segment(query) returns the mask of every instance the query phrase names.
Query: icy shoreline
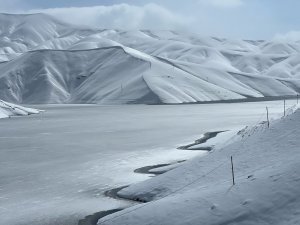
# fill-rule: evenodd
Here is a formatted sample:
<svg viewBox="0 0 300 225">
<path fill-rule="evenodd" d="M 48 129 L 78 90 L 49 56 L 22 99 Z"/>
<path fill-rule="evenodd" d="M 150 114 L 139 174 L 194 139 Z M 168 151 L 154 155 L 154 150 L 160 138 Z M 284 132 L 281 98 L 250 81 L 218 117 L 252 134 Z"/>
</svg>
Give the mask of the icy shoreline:
<svg viewBox="0 0 300 225">
<path fill-rule="evenodd" d="M 156 176 L 160 175 L 169 171 L 181 165 L 185 160 L 173 162 L 167 163 L 141 167 L 134 170 L 133 172 L 135 173 L 148 174 Z M 79 221 L 77 225 L 96 225 L 99 220 L 104 217 L 111 214 L 112 214 L 123 210 L 127 208 L 118 208 L 109 210 L 97 212 L 91 215 L 89 215 Z M 132 202 L 140 204 L 148 202 L 142 200 L 138 198 L 134 199 L 124 197 L 119 195 L 118 192 L 130 186 L 129 184 L 125 186 L 118 187 L 116 188 L 110 189 L 104 192 L 105 197 L 113 198 L 119 200 L 123 200 Z M 190 146 L 196 145 L 204 143 L 209 140 L 214 138 L 220 133 L 225 131 L 217 131 L 213 132 L 208 132 L 204 133 L 200 139 L 196 139 L 194 143 L 189 145 Z M 192 151 L 194 149 L 190 149 L 186 146 L 181 146 L 176 149 L 181 150 L 188 150 Z M 212 146 L 208 149 L 197 149 L 203 151 L 212 151 Z"/>
<path fill-rule="evenodd" d="M 172 206 L 167 206 L 169 200 L 175 201 L 177 195 L 171 195 L 167 193 L 174 193 L 176 192 L 169 188 L 177 187 L 174 182 L 164 184 L 164 180 L 167 181 L 173 177 L 176 173 L 180 171 L 191 170 L 192 168 L 188 166 L 193 164 L 197 164 L 197 161 L 202 161 L 206 159 L 200 160 L 199 156 L 197 158 L 191 161 L 193 162 L 189 162 L 189 165 L 185 164 L 185 166 L 179 168 L 172 173 L 164 174 L 167 176 L 161 177 L 157 177 L 160 179 L 149 180 L 140 184 L 136 184 L 127 188 L 121 190 L 115 194 L 119 197 L 133 199 L 137 199 L 142 202 L 151 202 L 155 201 L 155 204 L 151 204 L 150 208 L 154 205 L 158 205 L 160 201 L 165 206 L 163 207 L 172 208 Z M 248 139 L 253 140 L 261 135 L 264 136 L 269 136 L 268 131 L 272 133 L 279 131 L 275 129 L 278 127 L 285 127 L 285 123 L 291 123 L 290 121 L 295 119 L 299 115 L 298 111 L 295 116 L 294 112 L 297 107 L 293 108 L 288 110 L 287 111 L 288 116 L 284 117 L 281 119 L 273 121 L 270 129 L 267 130 L 266 123 L 262 123 L 259 125 L 254 127 L 242 129 L 237 135 L 239 137 L 237 141 L 232 143 L 233 146 L 237 145 L 238 146 L 242 139 L 242 144 L 248 140 Z M 118 225 L 120 220 L 125 220 L 123 219 L 119 218 L 124 216 L 126 222 L 127 221 L 134 221 L 133 224 L 143 222 L 144 217 L 146 212 L 151 213 L 146 210 L 148 203 L 139 207 L 139 206 L 127 209 L 122 213 L 118 213 L 114 216 L 108 216 L 108 219 L 99 220 L 98 224 L 111 224 L 110 221 L 112 218 Z M 244 187 L 243 183 L 247 181 L 241 181 L 245 179 L 249 182 L 253 182 L 256 185 L 261 185 L 257 180 L 260 176 L 260 172 L 247 172 L 244 178 L 239 172 L 237 176 L 240 183 L 238 186 Z M 272 175 L 271 167 L 266 166 L 264 173 L 270 174 L 270 178 L 275 182 L 279 179 L 277 175 Z M 261 193 L 250 193 L 254 199 L 256 195 L 262 195 L 263 199 L 268 196 L 272 196 L 270 193 L 264 196 L 264 188 Z M 153 220 L 151 221 L 156 221 L 156 224 L 161 224 L 160 220 L 157 216 L 149 217 L 150 215 L 148 214 L 147 218 Z M 222 201 L 218 203 L 210 203 L 213 205 L 209 208 L 212 210 L 216 210 L 218 208 Z M 252 203 L 252 199 L 246 199 L 242 202 L 242 206 L 247 206 Z M 185 207 L 189 207 L 186 204 L 190 201 L 186 203 L 181 193 L 180 200 L 184 202 L 180 204 L 186 205 Z M 139 218 L 143 218 L 141 222 L 130 215 L 132 214 L 139 217 Z M 232 186 L 232 191 L 238 191 L 239 187 Z M 293 178 L 285 178 L 291 182 L 293 181 L 289 179 L 297 179 L 292 182 L 296 182 L 298 179 L 291 177 Z M 143 208 L 139 214 L 135 213 L 135 211 L 140 208 Z M 268 204 L 263 204 L 262 209 L 268 207 Z M 204 193 L 210 196 L 210 192 L 206 192 L 204 187 Z M 224 216 L 223 220 L 227 220 L 226 218 L 232 215 L 228 215 Z M 287 191 L 295 192 L 295 189 L 288 189 Z M 161 217 L 165 217 L 162 215 L 160 215 L 159 211 L 155 212 Z M 200 214 L 205 218 L 206 214 L 204 212 Z M 288 200 L 292 198 L 290 197 L 284 201 L 288 204 Z M 233 222 L 235 221 L 234 216 L 232 214 L 233 219 L 229 219 Z M 287 171 L 293 168 L 293 162 L 290 167 Z M 225 181 L 226 184 L 230 186 L 229 181 Z M 242 217 L 246 220 L 252 217 Z M 212 160 L 212 156 L 205 160 Z M 220 201 L 217 193 L 217 199 L 219 199 L 215 201 Z M 260 214 L 260 211 L 257 211 L 256 214 Z M 219 149 L 216 154 L 220 154 Z M 264 177 L 263 182 L 267 182 Z M 190 196 L 186 198 L 191 198 L 190 194 L 186 196 Z M 218 220 L 222 221 L 222 216 Z M 126 224 L 132 224 L 131 222 L 127 222 Z M 236 152 L 235 148 L 231 151 Z M 223 169 L 224 163 L 221 163 Z M 187 193 L 192 192 L 187 190 L 186 189 Z M 209 198 L 215 198 L 214 195 Z M 276 199 L 271 202 L 277 202 Z M 184 222 L 180 223 L 180 222 L 176 224 L 183 224 Z M 210 213 L 206 216 L 209 218 Z M 270 185 L 266 183 L 267 187 Z M 231 188 L 226 191 L 229 192 Z M 290 161 L 289 157 L 286 158 Z M 213 170 L 214 174 L 216 169 Z M 240 221 L 238 216 L 237 220 Z M 156 183 L 155 180 L 159 180 Z M 165 190 L 160 188 L 164 188 L 165 186 Z M 160 194 L 161 191 L 164 194 Z M 170 211 L 165 213 L 171 213 Z M 217 169 L 221 166 L 218 166 L 217 168 Z M 259 145 L 259 142 L 256 143 Z M 276 151 L 280 151 L 279 149 Z M 204 178 L 204 180 L 208 180 Z M 160 184 L 162 181 L 162 185 Z M 205 206 L 201 206 L 202 208 Z M 167 179 L 165 178 L 170 177 Z M 244 219 L 240 220 L 243 221 Z M 219 188 L 216 189 L 219 190 Z M 272 215 L 272 213 L 269 214 Z M 224 148 L 227 149 L 229 148 Z M 288 194 L 283 194 L 286 195 Z M 234 212 L 237 213 L 239 212 Z M 193 224 L 195 223 L 190 223 Z"/>
</svg>

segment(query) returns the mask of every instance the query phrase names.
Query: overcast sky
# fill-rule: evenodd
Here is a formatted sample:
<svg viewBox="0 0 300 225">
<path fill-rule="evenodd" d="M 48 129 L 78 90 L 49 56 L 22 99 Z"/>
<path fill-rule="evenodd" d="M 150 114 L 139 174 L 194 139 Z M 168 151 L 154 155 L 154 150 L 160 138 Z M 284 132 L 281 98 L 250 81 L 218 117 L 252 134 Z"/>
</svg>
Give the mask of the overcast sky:
<svg viewBox="0 0 300 225">
<path fill-rule="evenodd" d="M 248 39 L 270 39 L 274 37 L 281 38 L 296 38 L 300 37 L 300 16 L 299 12 L 300 6 L 300 0 L 122 0 L 14 0 L 0 0 L 0 11 L 11 13 L 31 13 L 42 12 L 50 14 L 68 22 L 106 28 L 139 29 L 168 29 L 185 31 L 221 37 L 239 38 Z"/>
</svg>

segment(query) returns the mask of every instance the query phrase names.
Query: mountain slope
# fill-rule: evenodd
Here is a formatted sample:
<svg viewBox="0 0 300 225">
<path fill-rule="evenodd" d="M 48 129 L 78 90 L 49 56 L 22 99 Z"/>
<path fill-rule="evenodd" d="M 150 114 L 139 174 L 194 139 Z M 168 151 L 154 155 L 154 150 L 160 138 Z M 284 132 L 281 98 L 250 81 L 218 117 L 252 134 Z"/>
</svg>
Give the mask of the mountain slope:
<svg viewBox="0 0 300 225">
<path fill-rule="evenodd" d="M 281 43 L 273 41 L 251 41 L 220 39 L 213 37 L 205 37 L 194 34 L 187 34 L 170 31 L 151 31 L 147 30 L 131 31 L 100 29 L 71 25 L 57 20 L 50 16 L 41 14 L 23 15 L 0 14 L 0 97 L 4 100 L 19 103 L 89 103 L 112 104 L 135 103 L 182 103 L 254 98 L 270 96 L 296 96 L 300 89 L 300 72 L 298 60 L 300 52 L 300 46 L 298 42 L 290 43 Z"/>
</svg>

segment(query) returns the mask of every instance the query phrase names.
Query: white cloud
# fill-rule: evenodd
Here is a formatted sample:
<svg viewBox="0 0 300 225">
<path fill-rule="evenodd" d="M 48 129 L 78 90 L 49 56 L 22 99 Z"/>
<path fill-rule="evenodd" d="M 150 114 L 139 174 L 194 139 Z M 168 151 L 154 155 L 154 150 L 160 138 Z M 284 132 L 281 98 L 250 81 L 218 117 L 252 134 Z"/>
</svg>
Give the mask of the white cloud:
<svg viewBox="0 0 300 225">
<path fill-rule="evenodd" d="M 244 3 L 243 2 L 242 0 L 198 0 L 198 1 L 200 4 L 209 5 L 216 7 L 227 8 L 235 8 L 240 6 Z"/>
<path fill-rule="evenodd" d="M 189 21 L 189 19 L 176 14 L 157 4 L 147 4 L 143 6 L 137 6 L 126 4 L 119 4 L 115 5 L 105 6 L 83 7 L 57 8 L 34 10 L 26 11 L 32 13 L 40 12 L 49 14 L 70 23 L 94 26 L 105 28 L 134 29 L 183 29 Z"/>
<path fill-rule="evenodd" d="M 300 31 L 292 31 L 288 32 L 284 34 L 276 34 L 273 39 L 273 40 L 277 41 L 294 42 L 300 41 Z"/>
</svg>

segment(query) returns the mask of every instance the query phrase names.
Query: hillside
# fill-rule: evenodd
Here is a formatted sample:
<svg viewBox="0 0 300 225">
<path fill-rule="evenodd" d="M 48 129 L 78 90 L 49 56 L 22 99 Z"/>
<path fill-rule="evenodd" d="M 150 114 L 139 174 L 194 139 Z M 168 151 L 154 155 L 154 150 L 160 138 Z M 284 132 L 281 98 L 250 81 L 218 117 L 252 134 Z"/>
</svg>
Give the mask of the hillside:
<svg viewBox="0 0 300 225">
<path fill-rule="evenodd" d="M 197 157 L 166 173 L 128 187 L 118 192 L 120 196 L 145 202 L 100 219 L 98 225 L 120 224 L 125 225 L 153 224 L 162 225 L 180 225 L 184 224 L 193 225 L 199 224 L 216 225 L 226 224 L 231 225 L 237 224 L 241 225 L 264 224 L 284 225 L 300 224 L 300 193 L 299 164 L 300 152 L 298 147 L 300 143 L 299 138 L 300 133 L 299 128 L 300 111 L 298 109 L 295 113 L 279 120 L 272 122 L 269 129 L 265 123 L 240 131 L 235 138 L 236 141 L 223 147 L 216 148 L 211 152 L 204 156 Z M 232 185 L 231 163 L 230 159 L 233 155 L 235 178 L 235 185 Z"/>
<path fill-rule="evenodd" d="M 167 31 L 153 31 L 147 30 L 131 31 L 100 29 L 67 24 L 47 15 L 41 14 L 22 15 L 0 14 L 0 98 L 6 101 L 18 103 L 88 103 L 111 104 L 142 103 L 150 104 L 165 103 L 184 103 L 238 99 L 286 96 L 296 96 L 300 89 L 300 43 L 294 42 L 233 40 Z"/>
</svg>

